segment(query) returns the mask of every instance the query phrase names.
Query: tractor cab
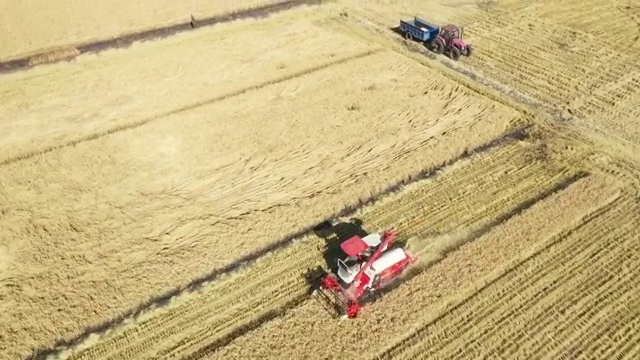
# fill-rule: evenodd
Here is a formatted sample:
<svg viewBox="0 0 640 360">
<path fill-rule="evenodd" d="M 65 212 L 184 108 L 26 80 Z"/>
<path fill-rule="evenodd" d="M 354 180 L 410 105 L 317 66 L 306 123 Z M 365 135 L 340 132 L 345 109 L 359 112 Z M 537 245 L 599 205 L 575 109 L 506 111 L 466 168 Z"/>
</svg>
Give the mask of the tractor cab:
<svg viewBox="0 0 640 360">
<path fill-rule="evenodd" d="M 431 42 L 430 45 L 431 50 L 439 54 L 444 52 L 451 58 L 454 60 L 458 60 L 461 55 L 467 56 L 471 56 L 473 49 L 472 45 L 462 40 L 462 36 L 463 28 L 450 24 L 441 27 L 438 37 Z"/>
<path fill-rule="evenodd" d="M 445 45 L 449 46 L 452 41 L 457 39 L 462 40 L 462 29 L 457 27 L 457 26 L 450 24 L 446 25 L 441 28 L 440 36 L 445 40 Z"/>
<path fill-rule="evenodd" d="M 321 280 L 320 287 L 313 294 L 321 293 L 327 296 L 330 292 L 334 297 L 334 304 L 342 308 L 346 317 L 351 318 L 356 316 L 366 295 L 374 293 L 391 283 L 394 279 L 398 279 L 401 275 L 416 259 L 412 257 L 400 247 L 389 249 L 395 237 L 395 231 L 387 230 L 382 234 L 371 234 L 364 237 L 354 236 L 341 243 L 341 248 L 347 256 L 343 259 L 337 260 L 338 266 L 337 272 L 328 274 Z"/>
</svg>

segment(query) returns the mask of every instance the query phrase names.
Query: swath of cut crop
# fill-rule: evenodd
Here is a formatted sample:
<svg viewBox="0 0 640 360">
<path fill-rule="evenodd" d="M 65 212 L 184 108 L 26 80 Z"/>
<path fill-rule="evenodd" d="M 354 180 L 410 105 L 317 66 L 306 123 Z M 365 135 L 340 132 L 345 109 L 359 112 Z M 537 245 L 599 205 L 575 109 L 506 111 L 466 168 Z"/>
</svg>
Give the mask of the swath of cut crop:
<svg viewBox="0 0 640 360">
<path fill-rule="evenodd" d="M 28 64 L 29 66 L 33 66 L 63 60 L 68 60 L 74 58 L 80 54 L 80 52 L 77 48 L 73 47 L 65 47 L 55 50 L 34 56 L 29 59 Z"/>
<path fill-rule="evenodd" d="M 562 336 L 581 336 L 594 330 L 586 322 L 605 310 L 602 306 L 613 306 L 612 299 L 594 299 L 601 293 L 611 297 L 614 293 L 607 294 L 606 288 L 615 284 L 615 274 L 621 275 L 621 283 L 615 286 L 615 291 L 633 291 L 630 283 L 632 272 L 624 271 L 620 274 L 621 269 L 637 261 L 637 250 L 623 245 L 628 241 L 634 241 L 630 231 L 639 224 L 628 202 L 618 202 L 615 207 L 604 214 L 593 218 L 541 253 L 511 270 L 498 281 L 483 290 L 471 300 L 449 312 L 420 332 L 425 334 L 421 342 L 407 341 L 393 353 L 388 353 L 383 357 L 409 359 L 436 357 L 452 359 L 504 356 L 514 357 L 547 355 L 553 357 L 568 353 L 560 345 L 578 343 Z M 545 336 L 550 330 L 556 335 L 551 342 Z M 624 317 L 618 317 L 615 321 L 621 321 L 620 326 L 626 323 Z M 582 339 L 582 345 L 597 340 L 593 338 L 586 342 Z M 632 311 L 627 321 L 635 315 Z M 547 353 L 555 349 L 555 354 Z"/>
<path fill-rule="evenodd" d="M 536 203 L 540 197 L 545 197 L 554 192 L 559 190 L 580 178 L 566 175 L 562 181 L 560 177 L 550 177 L 556 181 L 555 185 L 538 195 L 533 195 L 526 191 L 522 192 L 515 196 L 508 194 L 503 198 L 493 204 L 494 208 L 490 212 L 498 216 L 493 220 L 488 220 L 481 215 L 474 221 L 468 218 L 466 222 L 458 226 L 462 227 L 467 226 L 474 229 L 469 237 L 465 238 L 463 242 L 455 245 L 458 246 L 473 240 L 487 232 L 493 227 L 505 221 L 519 212 Z M 215 342 L 200 350 L 197 354 L 189 358 L 198 358 L 202 355 L 216 350 L 232 340 L 231 339 L 225 343 Z M 540 186 L 546 186 L 546 181 L 535 181 Z M 235 333 L 235 337 L 239 337 L 248 331 Z M 528 199 L 519 197 L 531 196 Z M 454 249 L 449 248 L 444 251 L 450 251 Z M 505 208 L 511 209 L 505 212 Z"/>
<path fill-rule="evenodd" d="M 300 353 L 314 354 L 320 357 L 329 357 L 336 352 L 346 355 L 360 356 L 373 355 L 404 329 L 422 318 L 436 316 L 447 309 L 447 299 L 455 299 L 457 294 L 495 270 L 496 264 L 506 263 L 516 255 L 533 246 L 542 239 L 546 239 L 609 199 L 616 193 L 616 187 L 598 177 L 589 177 L 578 181 L 573 185 L 526 210 L 521 216 L 515 216 L 474 242 L 469 243 L 451 254 L 428 270 L 413 278 L 385 296 L 376 304 L 367 308 L 366 315 L 355 319 L 349 327 L 336 327 L 334 320 L 330 319 L 324 311 L 317 310 L 317 303 L 310 302 L 288 313 L 279 321 L 269 323 L 209 355 L 208 359 L 239 359 L 272 355 L 280 357 L 294 356 Z M 276 343 L 293 342 L 300 338 L 306 338 L 315 333 L 328 334 L 320 338 L 315 337 L 313 342 L 298 343 L 295 349 L 276 347 Z M 358 343 L 336 341 L 356 335 L 355 330 L 363 327 L 370 329 L 370 335 Z M 566 203 L 567 209 L 555 216 L 548 215 L 560 208 L 564 209 Z M 584 191 L 589 191 L 591 197 L 583 198 Z M 452 228 L 456 228 L 457 220 L 452 219 Z"/>
</svg>

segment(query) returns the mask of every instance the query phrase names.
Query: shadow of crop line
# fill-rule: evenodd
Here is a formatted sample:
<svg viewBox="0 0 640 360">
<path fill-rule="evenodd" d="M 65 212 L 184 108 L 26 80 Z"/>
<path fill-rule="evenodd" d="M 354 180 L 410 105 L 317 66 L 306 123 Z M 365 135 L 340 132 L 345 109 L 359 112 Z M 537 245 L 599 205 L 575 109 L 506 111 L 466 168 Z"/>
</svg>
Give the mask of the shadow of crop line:
<svg viewBox="0 0 640 360">
<path fill-rule="evenodd" d="M 101 333 L 120 324 L 127 319 L 135 317 L 152 308 L 166 306 L 172 298 L 181 294 L 198 290 L 204 285 L 227 273 L 235 271 L 243 267 L 250 265 L 269 253 L 292 245 L 297 240 L 311 233 L 318 228 L 317 223 L 305 227 L 278 240 L 267 246 L 246 255 L 223 267 L 214 270 L 194 280 L 187 285 L 175 288 L 159 296 L 155 296 L 137 307 L 96 325 L 88 327 L 80 334 L 70 339 L 60 339 L 56 341 L 49 347 L 36 349 L 27 359 L 44 359 L 48 356 L 78 344 L 93 334 Z M 446 168 L 456 163 L 477 154 L 481 154 L 518 141 L 522 141 L 528 138 L 530 125 L 526 125 L 511 130 L 487 143 L 471 149 L 466 150 L 459 155 L 434 167 L 428 168 L 408 176 L 389 186 L 376 194 L 346 206 L 342 210 L 330 215 L 327 219 L 344 218 L 352 216 L 365 207 L 372 205 L 386 196 L 398 191 L 403 187 L 415 182 L 435 177 Z"/>
<path fill-rule="evenodd" d="M 269 86 L 281 83 L 335 66 L 344 64 L 351 61 L 367 57 L 385 50 L 381 48 L 369 50 L 306 69 L 284 76 L 266 81 L 262 83 L 244 88 L 225 94 L 190 104 L 173 110 L 121 125 L 95 132 L 59 145 L 52 146 L 14 156 L 4 160 L 0 161 L 0 167 L 48 153 L 87 142 L 97 140 L 109 135 L 115 134 L 120 132 L 134 129 L 155 121 L 174 115 L 189 111 L 253 91 L 260 90 Z"/>
<path fill-rule="evenodd" d="M 466 244 L 478 239 L 515 217 L 530 209 L 538 203 L 566 189 L 581 179 L 591 176 L 587 171 L 581 171 L 557 183 L 552 187 L 525 201 L 510 210 L 471 232 L 456 246 L 448 249 L 444 252 L 442 257 L 428 264 L 409 269 L 407 274 L 365 299 L 361 303 L 375 303 L 384 295 L 394 290 L 405 282 L 421 274 L 445 259 L 447 255 L 455 251 Z M 272 309 L 248 323 L 236 329 L 231 333 L 201 348 L 196 352 L 186 357 L 188 359 L 197 359 L 220 349 L 268 322 L 284 315 L 290 310 L 300 305 L 310 298 L 311 288 L 309 292 L 299 295 L 280 307 Z M 354 219 L 353 224 L 342 225 L 350 230 L 336 238 L 343 239 L 360 234 L 358 228 L 361 228 L 361 221 Z M 309 284 L 312 288 L 318 284 Z M 338 227 L 345 223 L 338 223 Z M 333 241 L 339 244 L 340 241 Z"/>
<path fill-rule="evenodd" d="M 25 70 L 41 64 L 58 62 L 63 61 L 69 61 L 82 54 L 98 53 L 107 50 L 121 48 L 126 48 L 137 42 L 150 41 L 163 39 L 181 32 L 188 31 L 193 29 L 242 19 L 255 18 L 265 18 L 272 14 L 288 10 L 305 5 L 319 5 L 327 0 L 290 0 L 281 2 L 233 12 L 195 20 L 192 14 L 190 21 L 163 27 L 128 34 L 114 38 L 106 39 L 84 44 L 74 45 L 67 45 L 68 49 L 72 47 L 78 50 L 74 56 L 63 58 L 56 58 L 55 60 L 47 62 L 34 62 L 33 59 L 42 58 L 46 58 L 50 51 L 40 53 L 17 59 L 0 62 L 0 75 Z"/>
</svg>

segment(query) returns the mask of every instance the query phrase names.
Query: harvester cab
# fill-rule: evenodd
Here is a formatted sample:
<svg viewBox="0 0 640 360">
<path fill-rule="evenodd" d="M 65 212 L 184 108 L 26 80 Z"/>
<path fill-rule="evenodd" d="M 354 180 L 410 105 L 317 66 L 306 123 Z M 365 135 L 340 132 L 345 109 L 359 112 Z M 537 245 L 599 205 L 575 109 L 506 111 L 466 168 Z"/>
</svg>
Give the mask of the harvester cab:
<svg viewBox="0 0 640 360">
<path fill-rule="evenodd" d="M 337 260 L 338 265 L 337 274 L 329 274 L 322 279 L 319 291 L 332 293 L 338 308 L 342 308 L 347 318 L 356 317 L 364 297 L 384 287 L 402 274 L 410 264 L 416 260 L 401 248 L 389 248 L 395 236 L 395 232 L 388 230 L 381 234 L 371 234 L 364 237 L 354 236 L 345 241 L 340 245 L 342 250 L 346 254 L 346 258 Z"/>
<path fill-rule="evenodd" d="M 342 242 L 340 246 L 343 252 L 347 255 L 347 259 L 352 259 L 361 260 L 370 257 L 377 247 L 381 245 L 382 241 L 382 236 L 379 234 L 373 233 L 375 234 L 370 234 L 364 237 L 354 236 Z"/>
</svg>

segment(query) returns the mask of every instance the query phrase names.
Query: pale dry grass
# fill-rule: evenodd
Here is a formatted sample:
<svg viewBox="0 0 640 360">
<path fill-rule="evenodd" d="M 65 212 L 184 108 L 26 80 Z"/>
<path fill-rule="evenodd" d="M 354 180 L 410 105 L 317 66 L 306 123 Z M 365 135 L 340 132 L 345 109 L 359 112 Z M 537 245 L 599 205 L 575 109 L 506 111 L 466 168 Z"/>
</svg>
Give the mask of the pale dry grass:
<svg viewBox="0 0 640 360">
<path fill-rule="evenodd" d="M 0 133 L 6 134 L 0 140 L 0 163 L 50 149 L 93 138 L 120 129 L 140 124 L 216 101 L 228 96 L 285 79 L 369 51 L 372 46 L 340 34 L 328 32 L 309 23 L 300 23 L 324 15 L 314 7 L 276 15 L 262 22 L 247 20 L 202 29 L 172 37 L 163 41 L 137 44 L 128 49 L 111 51 L 102 55 L 82 55 L 75 62 L 49 65 L 23 72 L 5 75 L 0 83 L 0 97 L 4 100 L 0 110 Z"/>
<path fill-rule="evenodd" d="M 133 3 L 121 0 L 112 0 L 96 2 L 90 1 L 57 0 L 53 1 L 31 0 L 18 1 L 0 0 L 0 31 L 3 35 L 0 39 L 0 60 L 4 60 L 37 53 L 59 47 L 111 38 L 130 33 L 180 23 L 189 22 L 192 14 L 197 18 L 209 17 L 267 4 L 284 2 L 279 0 L 228 0 L 206 1 L 201 0 L 181 1 L 158 1 L 146 0 Z"/>
<path fill-rule="evenodd" d="M 167 289 L 194 278 L 354 202 L 419 169 L 434 166 L 477 144 L 485 143 L 518 120 L 520 114 L 411 61 L 351 37 L 312 24 L 326 15 L 315 8 L 275 16 L 265 22 L 244 21 L 186 33 L 155 43 L 146 43 L 96 56 L 81 56 L 72 64 L 55 64 L 4 77 L 0 86 L 2 131 L 0 187 L 0 229 L 0 357 L 17 357 L 118 314 Z M 492 177 L 480 182 L 497 201 L 459 200 L 474 193 L 472 188 L 460 189 L 454 208 L 433 201 L 391 219 L 373 209 L 368 218 L 371 227 L 395 226 L 412 236 L 410 246 L 428 263 L 443 260 L 376 305 L 349 327 L 337 325 L 311 301 L 237 341 L 212 357 L 290 357 L 375 354 L 391 344 L 389 339 L 404 333 L 403 324 L 421 326 L 489 280 L 515 264 L 513 258 L 537 247 L 615 195 L 616 187 L 599 175 L 582 181 L 451 254 L 442 255 L 464 242 L 467 227 L 488 222 L 502 211 L 568 175 L 574 170 L 531 163 L 521 189 L 491 185 Z M 470 67 L 540 100 L 571 108 L 592 126 L 636 144 L 636 134 L 620 115 L 634 115 L 638 76 L 630 66 L 634 54 L 620 55 L 616 41 L 603 50 L 584 40 L 605 30 L 576 18 L 565 28 L 548 16 L 537 26 L 554 25 L 562 36 L 536 37 L 519 22 L 537 22 L 542 6 L 528 7 L 517 1 L 358 2 L 346 0 L 330 10 L 363 17 L 382 27 L 397 25 L 398 19 L 420 14 L 433 21 L 465 24 L 472 41 L 487 50 L 468 60 Z M 1 43 L 0 59 L 15 55 L 138 29 L 226 11 L 225 6 L 198 4 L 183 16 L 177 8 L 164 4 L 157 17 L 141 19 L 130 5 L 102 12 L 121 18 L 117 22 L 105 15 L 90 31 L 69 33 L 70 26 L 51 26 L 46 37 L 36 25 L 22 35 L 31 44 Z M 188 352 L 221 334 L 203 328 L 214 324 L 229 332 L 234 325 L 210 314 L 210 302 L 196 316 L 187 305 L 219 297 L 215 286 L 175 299 L 173 305 L 129 321 L 131 326 L 150 319 L 160 323 L 178 308 L 201 323 L 162 325 L 171 337 L 148 330 L 147 336 L 163 336 L 130 356 Z M 259 293 L 249 301 L 237 304 L 257 311 L 238 318 L 240 323 L 287 300 L 287 293 L 269 303 Z M 529 54 L 542 38 L 553 40 L 558 50 L 531 63 L 516 56 Z M 499 52 L 512 39 L 493 36 L 511 31 L 528 40 L 521 52 Z M 0 11 L 0 28 L 7 35 L 18 28 L 3 29 L 17 18 Z M 438 205 L 444 210 L 422 220 L 422 209 Z M 96 346 L 113 337 L 94 336 L 82 346 Z M 364 328 L 373 335 L 358 343 L 343 340 L 362 337 L 356 329 Z M 0 2 L 2 8 L 24 9 L 36 3 L 10 4 Z M 594 64 L 607 64 L 612 57 L 616 60 L 599 74 Z M 45 23 L 30 13 L 21 21 Z M 138 11 L 147 15 L 151 5 L 141 4 Z M 71 17 L 71 23 L 81 27 L 81 16 Z M 278 346 L 282 343 L 300 344 L 296 349 Z M 574 97 L 575 84 L 585 96 Z M 619 77 L 630 68 L 631 77 Z M 304 288 L 297 282 L 292 293 Z"/>
<path fill-rule="evenodd" d="M 2 286 L 3 308 L 0 334 L 7 340 L 0 351 L 8 356 L 24 355 L 33 347 L 49 345 L 53 338 L 74 336 L 85 327 L 121 313 L 154 295 L 188 281 L 313 222 L 422 168 L 434 166 L 498 135 L 519 118 L 519 113 L 486 99 L 401 56 L 382 52 L 226 99 L 162 118 L 143 126 L 94 139 L 4 166 L 1 175 L 2 243 L 10 257 Z M 53 110 L 67 108 L 63 100 Z"/>
<path fill-rule="evenodd" d="M 524 213 L 509 220 L 481 238 L 463 246 L 426 271 L 408 281 L 373 305 L 367 307 L 362 316 L 345 325 L 336 323 L 316 302 L 310 301 L 286 314 L 283 318 L 265 324 L 260 328 L 238 339 L 220 351 L 210 355 L 208 359 L 255 359 L 270 356 L 282 358 L 290 357 L 299 358 L 313 354 L 319 358 L 330 357 L 337 352 L 343 356 L 372 357 L 419 328 L 474 292 L 475 288 L 508 269 L 513 258 L 561 232 L 590 212 L 608 202 L 618 194 L 618 188 L 603 177 L 593 176 L 579 181 L 567 189 L 535 205 Z M 275 346 L 282 343 L 297 344 L 289 347 Z M 367 329 L 367 337 L 361 336 L 361 329 Z M 360 341 L 343 341 L 357 337 Z"/>
</svg>

